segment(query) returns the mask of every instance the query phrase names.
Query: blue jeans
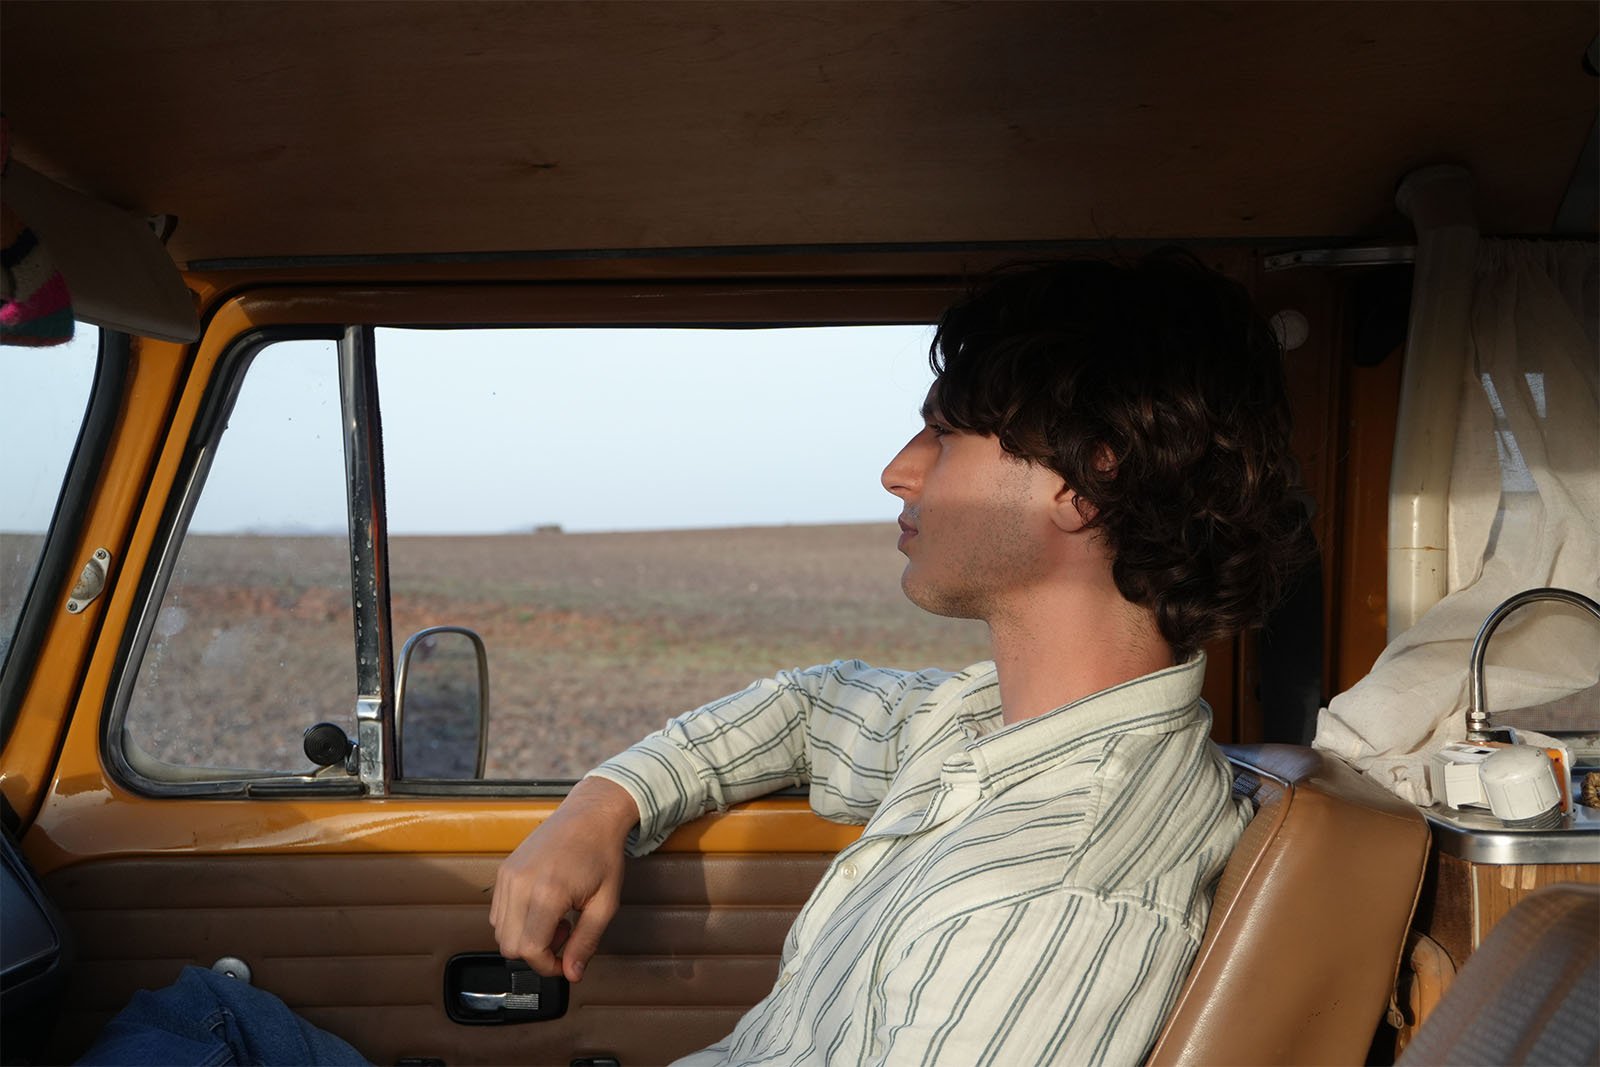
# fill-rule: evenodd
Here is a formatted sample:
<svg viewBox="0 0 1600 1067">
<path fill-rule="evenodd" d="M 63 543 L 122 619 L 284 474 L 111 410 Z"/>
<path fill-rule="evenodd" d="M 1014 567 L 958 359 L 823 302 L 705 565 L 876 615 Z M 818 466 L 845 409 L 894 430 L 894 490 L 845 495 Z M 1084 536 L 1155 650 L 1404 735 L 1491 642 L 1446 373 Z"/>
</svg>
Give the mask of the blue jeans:
<svg viewBox="0 0 1600 1067">
<path fill-rule="evenodd" d="M 161 990 L 136 992 L 129 1005 L 109 1022 L 94 1045 L 78 1062 L 83 1065 L 190 1065 L 199 1067 L 328 1065 L 334 1067 L 368 1064 L 351 1045 L 297 1017 L 279 998 L 242 981 L 189 965 L 174 984 Z"/>
</svg>

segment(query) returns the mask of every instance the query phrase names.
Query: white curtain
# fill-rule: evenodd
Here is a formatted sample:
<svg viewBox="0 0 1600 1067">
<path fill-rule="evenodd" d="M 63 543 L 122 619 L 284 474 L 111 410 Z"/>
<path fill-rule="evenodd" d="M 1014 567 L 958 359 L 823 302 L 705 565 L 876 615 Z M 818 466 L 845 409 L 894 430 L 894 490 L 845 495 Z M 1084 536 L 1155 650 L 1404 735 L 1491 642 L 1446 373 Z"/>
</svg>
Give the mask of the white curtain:
<svg viewBox="0 0 1600 1067">
<path fill-rule="evenodd" d="M 1536 586 L 1562 586 L 1600 600 L 1600 367 L 1596 323 L 1600 307 L 1600 259 L 1593 244 L 1481 241 L 1471 315 L 1468 356 L 1449 493 L 1448 595 L 1385 649 L 1370 674 L 1321 710 L 1314 745 L 1341 756 L 1402 797 L 1423 806 L 1432 802 L 1425 770 L 1430 753 L 1465 734 L 1470 646 L 1485 617 L 1507 596 Z M 1544 602 L 1521 608 L 1498 627 L 1487 654 L 1487 698 L 1490 711 L 1531 707 L 1592 687 L 1600 677 L 1600 623 L 1577 608 Z"/>
</svg>

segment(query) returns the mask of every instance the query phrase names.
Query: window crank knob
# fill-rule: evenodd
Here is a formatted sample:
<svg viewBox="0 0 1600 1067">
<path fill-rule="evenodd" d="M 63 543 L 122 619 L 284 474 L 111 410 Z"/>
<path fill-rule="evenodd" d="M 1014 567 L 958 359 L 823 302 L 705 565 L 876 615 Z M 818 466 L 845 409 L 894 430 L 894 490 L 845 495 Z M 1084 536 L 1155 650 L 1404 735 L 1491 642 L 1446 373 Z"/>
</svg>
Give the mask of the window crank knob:
<svg viewBox="0 0 1600 1067">
<path fill-rule="evenodd" d="M 346 761 L 354 746 L 341 727 L 334 723 L 322 722 L 305 729 L 303 736 L 303 750 L 308 759 L 318 766 L 327 767 Z"/>
</svg>

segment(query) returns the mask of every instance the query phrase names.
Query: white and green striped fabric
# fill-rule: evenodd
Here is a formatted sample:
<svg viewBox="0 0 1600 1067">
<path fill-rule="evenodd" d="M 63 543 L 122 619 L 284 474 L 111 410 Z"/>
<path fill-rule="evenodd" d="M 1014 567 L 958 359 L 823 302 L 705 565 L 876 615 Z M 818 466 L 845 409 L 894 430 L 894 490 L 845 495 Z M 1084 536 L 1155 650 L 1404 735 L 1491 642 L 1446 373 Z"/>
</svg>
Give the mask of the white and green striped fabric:
<svg viewBox="0 0 1600 1067">
<path fill-rule="evenodd" d="M 787 936 L 778 983 L 725 1040 L 679 1064 L 1044 1064 L 1137 1063 L 1149 1049 L 1195 955 L 1206 921 L 1212 889 L 1248 818 L 1248 807 L 1232 798 L 1229 766 L 1209 740 L 1210 710 L 1199 698 L 1205 659 L 1196 659 L 1095 694 L 1042 716 L 1004 727 L 993 664 L 981 663 L 960 672 L 884 670 L 850 660 L 784 674 L 683 716 L 593 772 L 628 789 L 643 815 L 629 851 L 645 854 L 689 818 L 791 785 L 808 786 L 813 809 L 829 819 L 867 824 L 861 838 L 838 855 Z"/>
</svg>

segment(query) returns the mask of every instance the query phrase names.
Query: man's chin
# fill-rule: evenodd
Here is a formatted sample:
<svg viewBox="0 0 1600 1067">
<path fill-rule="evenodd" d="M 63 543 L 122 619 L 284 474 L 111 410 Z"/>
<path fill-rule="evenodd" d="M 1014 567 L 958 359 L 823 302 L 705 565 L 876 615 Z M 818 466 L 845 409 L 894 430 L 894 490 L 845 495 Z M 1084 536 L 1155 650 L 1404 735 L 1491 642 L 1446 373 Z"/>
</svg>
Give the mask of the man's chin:
<svg viewBox="0 0 1600 1067">
<path fill-rule="evenodd" d="M 908 600 L 921 609 L 937 616 L 962 619 L 982 619 L 982 613 L 970 597 L 965 597 L 940 588 L 919 578 L 914 572 L 914 564 L 908 563 L 901 576 L 901 588 Z"/>
</svg>

